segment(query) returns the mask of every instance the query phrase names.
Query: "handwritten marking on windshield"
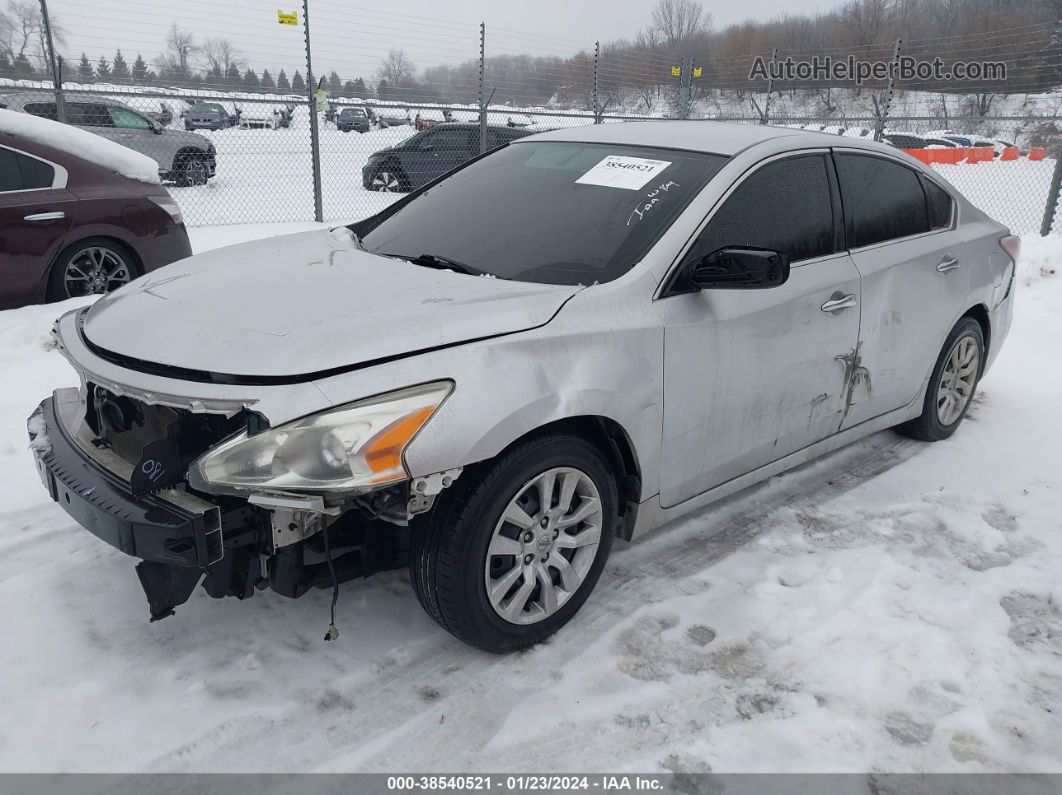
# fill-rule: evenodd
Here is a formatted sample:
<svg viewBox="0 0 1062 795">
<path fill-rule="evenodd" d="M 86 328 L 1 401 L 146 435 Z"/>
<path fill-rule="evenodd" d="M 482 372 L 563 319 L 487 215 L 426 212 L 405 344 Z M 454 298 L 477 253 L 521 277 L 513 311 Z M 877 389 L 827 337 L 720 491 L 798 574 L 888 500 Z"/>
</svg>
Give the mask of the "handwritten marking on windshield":
<svg viewBox="0 0 1062 795">
<path fill-rule="evenodd" d="M 630 226 L 636 215 L 638 220 L 642 220 L 646 214 L 654 208 L 664 197 L 662 194 L 666 194 L 672 187 L 681 187 L 675 182 L 670 180 L 650 190 L 634 209 L 630 215 L 626 225 Z"/>
</svg>

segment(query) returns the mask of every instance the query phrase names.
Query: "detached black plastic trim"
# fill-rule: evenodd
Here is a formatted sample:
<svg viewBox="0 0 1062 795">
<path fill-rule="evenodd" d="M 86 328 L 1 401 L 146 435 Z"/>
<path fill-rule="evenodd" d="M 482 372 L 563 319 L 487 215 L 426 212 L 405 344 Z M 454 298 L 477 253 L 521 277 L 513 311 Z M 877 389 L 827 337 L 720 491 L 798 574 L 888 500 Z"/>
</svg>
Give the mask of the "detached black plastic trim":
<svg viewBox="0 0 1062 795">
<path fill-rule="evenodd" d="M 54 396 L 43 401 L 33 415 L 43 421 L 46 440 L 36 443 L 34 451 L 39 473 L 52 498 L 80 525 L 105 542 L 127 554 L 141 559 L 179 566 L 204 567 L 222 558 L 223 550 L 220 512 L 216 509 L 200 513 L 185 509 L 156 495 L 133 498 L 129 483 L 90 459 L 70 436 L 57 415 Z M 31 442 L 40 435 L 31 432 Z"/>
</svg>

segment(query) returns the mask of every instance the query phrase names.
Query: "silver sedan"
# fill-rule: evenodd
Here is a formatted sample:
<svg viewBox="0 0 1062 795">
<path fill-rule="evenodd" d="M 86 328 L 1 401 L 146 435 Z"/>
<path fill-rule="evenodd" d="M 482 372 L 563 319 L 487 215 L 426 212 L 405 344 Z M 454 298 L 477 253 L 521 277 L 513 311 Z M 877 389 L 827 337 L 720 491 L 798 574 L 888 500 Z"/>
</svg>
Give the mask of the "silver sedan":
<svg viewBox="0 0 1062 795">
<path fill-rule="evenodd" d="M 1018 241 L 924 165 L 885 145 L 798 130 L 704 122 L 654 122 L 590 126 L 529 136 L 473 161 L 358 224 L 218 250 L 166 267 L 58 321 L 60 348 L 81 376 L 81 389 L 56 392 L 29 420 L 41 477 L 59 504 L 97 536 L 135 557 L 153 620 L 168 615 L 201 583 L 208 595 L 245 598 L 266 587 L 286 596 L 406 564 L 421 604 L 441 626 L 475 647 L 502 652 L 539 642 L 571 620 L 596 585 L 616 536 L 629 539 L 873 432 L 892 427 L 929 442 L 954 434 L 1010 328 Z"/>
</svg>

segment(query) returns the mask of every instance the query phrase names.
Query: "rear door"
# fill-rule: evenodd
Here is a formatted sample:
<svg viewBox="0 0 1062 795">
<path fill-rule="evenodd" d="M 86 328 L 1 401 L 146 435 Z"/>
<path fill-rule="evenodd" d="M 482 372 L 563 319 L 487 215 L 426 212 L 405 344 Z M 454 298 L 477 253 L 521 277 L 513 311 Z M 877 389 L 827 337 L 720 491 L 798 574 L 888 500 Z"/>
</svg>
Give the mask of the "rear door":
<svg viewBox="0 0 1062 795">
<path fill-rule="evenodd" d="M 681 263 L 729 246 L 751 246 L 783 251 L 791 257 L 791 276 L 784 285 L 767 289 L 715 289 L 660 297 L 653 303 L 665 328 L 664 373 L 664 416 L 660 501 L 667 508 L 792 453 L 838 431 L 846 404 L 846 367 L 844 359 L 858 344 L 860 276 L 843 246 L 840 234 L 840 203 L 827 150 L 768 160 L 744 176 L 710 217 Z"/>
<path fill-rule="evenodd" d="M 0 308 L 9 308 L 37 300 L 44 275 L 70 227 L 77 201 L 66 189 L 67 174 L 64 168 L 15 149 L 0 145 L 0 253 Z"/>
<path fill-rule="evenodd" d="M 851 366 L 865 379 L 867 388 L 854 393 L 845 422 L 845 428 L 907 405 L 917 396 L 936 359 L 945 336 L 963 309 L 969 292 L 969 266 L 978 243 L 963 240 L 954 226 L 952 201 L 945 191 L 919 172 L 896 159 L 882 155 L 836 150 L 834 155 L 845 209 L 848 249 L 862 277 L 861 341 Z M 933 202 L 927 202 L 927 190 Z"/>
</svg>

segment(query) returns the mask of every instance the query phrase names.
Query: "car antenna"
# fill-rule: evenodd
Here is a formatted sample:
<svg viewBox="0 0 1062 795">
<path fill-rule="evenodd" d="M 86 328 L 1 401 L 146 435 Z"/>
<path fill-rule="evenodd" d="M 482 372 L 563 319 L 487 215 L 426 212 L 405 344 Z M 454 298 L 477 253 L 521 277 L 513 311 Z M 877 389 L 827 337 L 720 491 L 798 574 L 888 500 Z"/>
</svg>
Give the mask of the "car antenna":
<svg viewBox="0 0 1062 795">
<path fill-rule="evenodd" d="M 339 633 L 335 623 L 335 613 L 339 590 L 339 586 L 330 549 L 329 536 L 328 528 L 324 526 L 322 533 L 326 559 L 332 585 L 332 595 L 330 609 L 330 624 L 323 638 L 325 642 L 337 640 Z"/>
</svg>

